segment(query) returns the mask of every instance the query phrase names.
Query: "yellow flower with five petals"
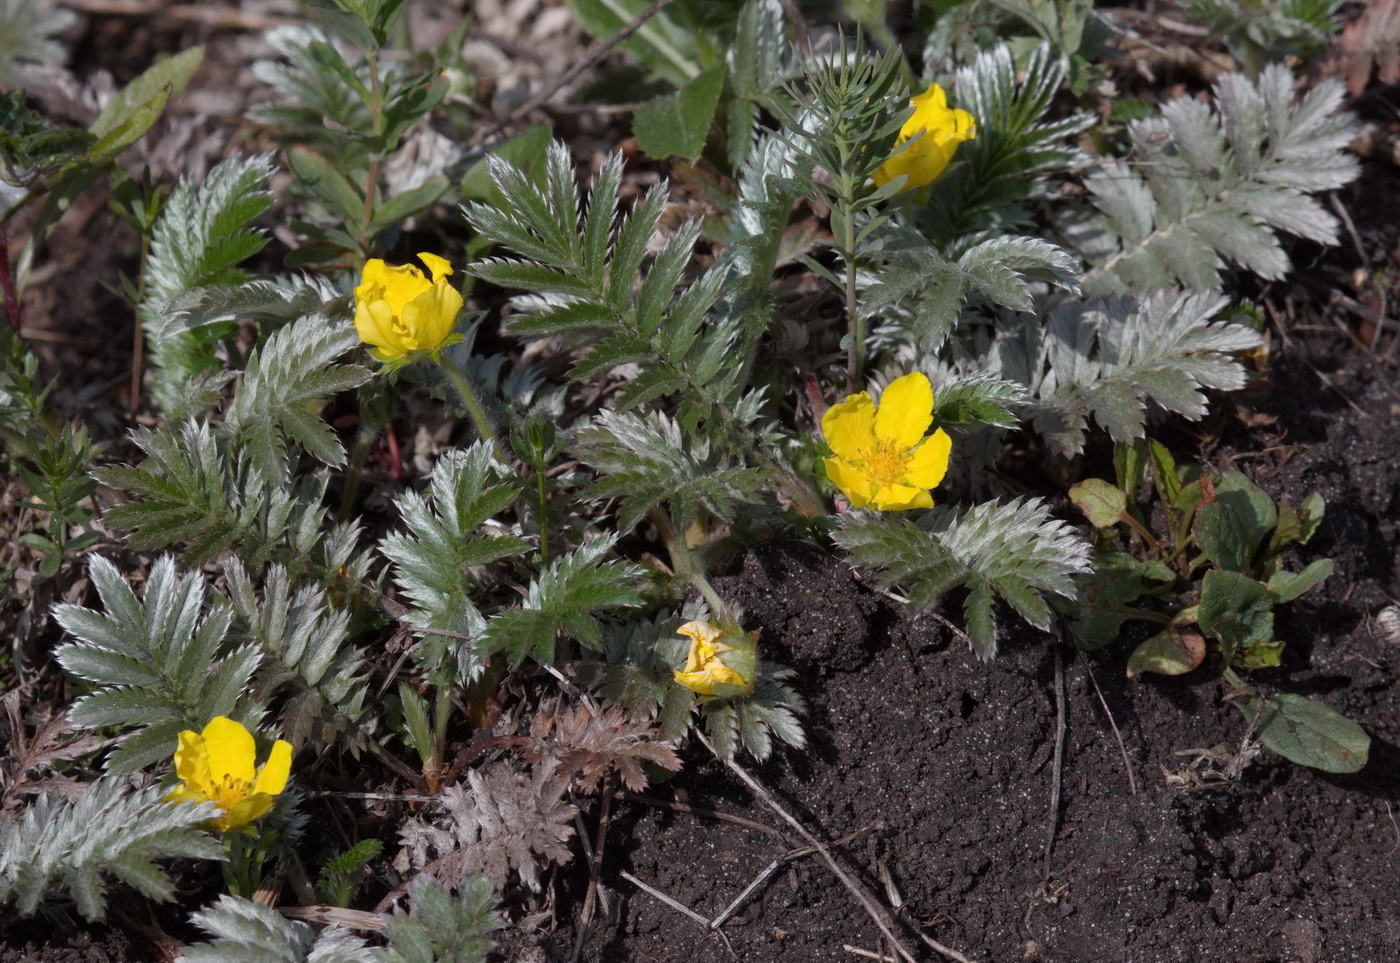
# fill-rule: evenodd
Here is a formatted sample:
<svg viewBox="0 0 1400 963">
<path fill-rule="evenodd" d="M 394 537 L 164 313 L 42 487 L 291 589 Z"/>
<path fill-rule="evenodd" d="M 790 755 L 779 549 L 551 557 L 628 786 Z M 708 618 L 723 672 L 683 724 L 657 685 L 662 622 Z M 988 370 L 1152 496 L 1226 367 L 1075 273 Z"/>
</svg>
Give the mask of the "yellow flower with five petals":
<svg viewBox="0 0 1400 963">
<path fill-rule="evenodd" d="M 291 743 L 278 739 L 261 769 L 255 769 L 256 749 L 253 736 L 242 724 L 223 716 L 216 716 L 198 733 L 187 730 L 179 734 L 179 747 L 174 756 L 176 772 L 182 783 L 167 794 L 166 801 L 188 803 L 213 802 L 224 812 L 211 825 L 221 833 L 246 827 L 270 811 L 277 795 L 284 790 L 289 776 L 292 751 Z"/>
<path fill-rule="evenodd" d="M 933 390 L 927 377 L 918 371 L 892 381 L 883 391 L 878 408 L 866 391 L 851 395 L 844 401 L 828 409 L 822 420 L 822 431 L 834 456 L 824 459 L 827 475 L 856 508 L 868 506 L 880 510 L 902 510 L 933 507 L 931 491 L 945 476 L 951 451 L 951 439 L 941 428 L 928 437 L 924 436 L 933 419 Z"/>
<path fill-rule="evenodd" d="M 684 670 L 674 670 L 675 681 L 702 695 L 716 697 L 747 695 L 752 691 L 758 632 L 745 633 L 735 625 L 729 631 L 705 621 L 695 620 L 677 628 L 677 634 L 690 637 L 691 641 Z"/>
<path fill-rule="evenodd" d="M 445 347 L 462 339 L 453 329 L 464 302 L 461 295 L 447 280 L 454 271 L 446 259 L 430 253 L 419 253 L 419 257 L 428 268 L 431 280 L 415 265 L 390 265 L 380 259 L 370 259 L 364 265 L 361 282 L 354 290 L 356 331 L 378 360 L 394 365 L 408 363 L 418 352 L 434 357 Z"/>
<path fill-rule="evenodd" d="M 946 94 L 938 84 L 932 84 L 925 92 L 912 98 L 914 113 L 901 128 L 896 140 L 896 148 L 909 143 L 902 149 L 897 149 L 873 176 L 876 186 L 881 187 L 903 174 L 908 176 L 903 191 L 926 186 L 935 180 L 949 164 L 959 144 L 976 137 L 975 119 L 967 111 L 948 108 Z"/>
</svg>

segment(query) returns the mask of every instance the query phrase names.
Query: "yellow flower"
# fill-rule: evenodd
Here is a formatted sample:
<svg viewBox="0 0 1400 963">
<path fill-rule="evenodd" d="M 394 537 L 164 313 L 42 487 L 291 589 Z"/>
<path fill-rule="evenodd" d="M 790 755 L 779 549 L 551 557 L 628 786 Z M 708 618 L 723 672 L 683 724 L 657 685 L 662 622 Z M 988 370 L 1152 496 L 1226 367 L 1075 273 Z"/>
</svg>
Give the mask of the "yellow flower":
<svg viewBox="0 0 1400 963">
<path fill-rule="evenodd" d="M 463 306 L 462 296 L 446 279 L 454 272 L 447 260 L 431 253 L 419 253 L 419 257 L 432 273 L 431 281 L 414 265 L 395 266 L 378 259 L 369 259 L 363 268 L 361 284 L 355 289 L 355 327 L 362 341 L 372 346 L 372 353 L 380 362 L 401 362 L 417 351 L 434 355 L 443 348 L 462 339 L 452 331 L 457 317 Z"/>
<path fill-rule="evenodd" d="M 932 421 L 933 393 L 928 378 L 918 371 L 890 382 L 882 395 L 878 409 L 867 392 L 849 395 L 844 402 L 830 407 L 822 419 L 822 431 L 834 455 L 823 460 L 829 477 L 856 509 L 868 505 L 879 510 L 902 510 L 933 507 L 930 490 L 939 484 L 947 471 L 952 439 L 940 428 L 932 436 L 924 437 Z"/>
<path fill-rule="evenodd" d="M 936 84 L 932 84 L 924 93 L 912 98 L 914 113 L 902 127 L 896 140 L 896 148 L 911 141 L 906 148 L 897 150 L 873 176 L 877 188 L 902 175 L 908 176 L 903 191 L 925 186 L 934 181 L 948 165 L 958 145 L 976 136 L 975 119 L 965 110 L 947 108 L 946 93 Z"/>
<path fill-rule="evenodd" d="M 174 788 L 166 797 L 166 801 L 191 803 L 212 802 L 225 812 L 212 823 L 219 832 L 226 832 L 243 827 L 262 817 L 272 808 L 275 796 L 284 790 L 289 776 L 292 751 L 290 743 L 277 739 L 263 768 L 255 771 L 256 750 L 253 736 L 242 724 L 218 715 L 208 723 L 202 732 L 184 731 L 179 734 L 179 747 L 174 756 L 176 772 L 183 784 Z"/>
<path fill-rule="evenodd" d="M 757 631 L 745 634 L 736 627 L 728 633 L 706 621 L 691 621 L 679 627 L 677 633 L 692 639 L 684 669 L 674 671 L 674 677 L 678 683 L 702 695 L 721 697 L 749 694 L 752 690 L 756 656 Z M 724 639 L 741 643 L 732 646 Z"/>
</svg>

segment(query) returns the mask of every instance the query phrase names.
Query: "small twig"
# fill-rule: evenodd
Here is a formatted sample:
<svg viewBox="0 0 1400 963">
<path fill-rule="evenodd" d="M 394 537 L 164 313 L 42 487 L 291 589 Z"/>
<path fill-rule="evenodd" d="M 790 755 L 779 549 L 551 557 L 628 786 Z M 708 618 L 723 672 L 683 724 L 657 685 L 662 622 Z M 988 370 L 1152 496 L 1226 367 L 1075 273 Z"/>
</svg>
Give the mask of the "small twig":
<svg viewBox="0 0 1400 963">
<path fill-rule="evenodd" d="M 1055 695 L 1057 718 L 1049 818 L 1044 856 L 1045 863 L 1043 874 L 1045 881 L 1050 879 L 1050 864 L 1058 823 L 1061 799 L 1063 760 L 1067 724 L 1064 687 L 1063 659 L 1059 644 L 1053 647 Z"/>
<path fill-rule="evenodd" d="M 1387 854 L 1387 857 L 1393 856 L 1400 848 L 1400 827 L 1397 823 L 1390 804 L 1389 800 L 1384 800 L 1386 806 L 1388 818 L 1389 818 L 1396 836 L 1396 840 L 1395 844 Z"/>
<path fill-rule="evenodd" d="M 648 21 L 675 0 L 653 0 L 650 6 L 609 38 L 594 44 L 588 53 L 554 83 L 537 95 L 514 109 L 481 133 L 473 135 L 467 146 L 474 146 L 494 137 L 522 118 L 545 104 L 561 90 L 572 84 L 585 72 L 595 66 L 618 45 L 628 39 Z"/>
<path fill-rule="evenodd" d="M 756 876 L 744 890 L 718 915 L 708 923 L 709 929 L 718 929 L 742 906 L 755 891 L 789 861 L 787 857 L 781 856 L 776 858 Z"/>
<path fill-rule="evenodd" d="M 710 923 L 705 917 L 656 889 L 624 870 L 619 870 L 619 875 L 625 879 L 673 909 L 682 913 L 701 925 L 708 928 Z"/>
<path fill-rule="evenodd" d="M 720 914 L 710 921 L 710 928 L 715 929 L 719 927 L 740 908 L 755 891 L 781 867 L 795 860 L 812 854 L 818 851 L 813 847 L 807 846 L 776 857 Z M 869 828 L 865 827 L 832 842 L 831 846 L 842 846 L 867 832 Z"/>
<path fill-rule="evenodd" d="M 1137 790 L 1133 768 L 1122 737 L 1120 731 L 1096 680 L 1092 668 L 1086 659 L 1084 663 L 1089 678 L 1113 731 L 1125 765 L 1130 788 L 1130 795 L 1136 795 Z"/>
<path fill-rule="evenodd" d="M 771 835 L 787 843 L 787 838 L 781 831 L 747 819 L 718 811 L 694 806 L 683 802 L 658 799 L 627 791 L 620 791 L 615 795 L 625 800 L 668 809 L 701 817 L 709 817 L 731 822 L 758 831 Z"/>
<path fill-rule="evenodd" d="M 927 614 L 933 618 L 963 641 L 971 645 L 971 640 L 965 631 L 935 610 L 930 609 L 917 613 L 919 615 Z M 890 600 L 901 605 L 909 605 L 909 600 L 888 589 L 880 593 Z"/>
<path fill-rule="evenodd" d="M 606 782 L 601 797 L 596 846 L 590 857 L 590 877 L 584 905 L 580 917 L 580 935 L 586 933 L 591 922 L 595 901 L 602 902 L 599 892 L 599 876 L 606 844 L 606 836 L 609 820 L 612 795 L 608 790 L 612 779 L 612 773 L 610 770 L 605 777 Z M 571 960 L 577 961 L 582 948 L 582 935 L 575 944 L 575 952 Z"/>
<path fill-rule="evenodd" d="M 386 925 L 384 917 L 379 914 L 331 906 L 314 905 L 310 906 L 292 906 L 278 907 L 277 911 L 286 918 L 325 925 L 335 925 L 344 928 L 372 932 L 382 932 Z"/>
<path fill-rule="evenodd" d="M 406 794 L 363 792 L 344 792 L 329 790 L 310 790 L 301 793 L 306 796 L 316 798 L 333 798 L 391 802 L 436 802 L 440 800 L 438 796 L 415 794 Z"/>
<path fill-rule="evenodd" d="M 781 5 L 794 30 L 794 46 L 800 51 L 805 50 L 810 57 L 812 53 L 812 45 L 809 31 L 805 19 L 794 0 L 780 0 Z"/>
<path fill-rule="evenodd" d="M 381 914 L 389 912 L 398 900 L 406 894 L 412 881 L 419 876 L 426 875 L 432 876 L 448 856 L 443 856 L 425 865 L 420 872 L 404 880 L 396 887 L 383 897 L 373 910 L 374 914 Z"/>
<path fill-rule="evenodd" d="M 463 767 L 482 752 L 491 748 L 507 748 L 519 744 L 526 744 L 529 740 L 521 737 L 506 735 L 486 735 L 475 740 L 463 750 L 442 777 L 442 785 L 452 785 Z"/>
<path fill-rule="evenodd" d="M 8 236 L 0 230 L 0 293 L 4 299 L 7 319 L 11 329 L 17 333 L 21 331 L 20 305 L 17 298 L 8 246 Z"/>
<path fill-rule="evenodd" d="M 853 878 L 836 861 L 827 847 L 821 842 L 799 821 L 784 809 L 758 781 L 733 760 L 720 756 L 704 733 L 696 732 L 697 737 L 716 759 L 720 760 L 776 814 L 795 829 L 820 855 L 822 859 L 842 883 L 855 897 L 875 923 L 883 936 L 908 963 L 915 963 L 915 959 L 893 932 L 893 922 L 887 910 L 879 904 L 863 885 Z"/>
<path fill-rule="evenodd" d="M 885 954 L 874 952 L 847 944 L 843 944 L 842 949 L 848 953 L 868 959 L 879 961 L 882 963 L 897 963 L 896 958 L 887 956 Z"/>
</svg>

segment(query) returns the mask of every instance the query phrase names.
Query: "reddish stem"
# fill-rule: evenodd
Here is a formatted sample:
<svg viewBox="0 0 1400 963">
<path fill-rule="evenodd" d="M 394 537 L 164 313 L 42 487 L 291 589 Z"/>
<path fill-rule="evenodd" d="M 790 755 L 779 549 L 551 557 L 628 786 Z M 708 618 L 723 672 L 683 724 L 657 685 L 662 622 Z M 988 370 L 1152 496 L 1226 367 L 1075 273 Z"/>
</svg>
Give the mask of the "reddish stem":
<svg viewBox="0 0 1400 963">
<path fill-rule="evenodd" d="M 13 331 L 19 333 L 21 329 L 20 308 L 15 288 L 8 247 L 8 237 L 0 231 L 0 291 L 4 298 L 8 322 Z"/>
</svg>

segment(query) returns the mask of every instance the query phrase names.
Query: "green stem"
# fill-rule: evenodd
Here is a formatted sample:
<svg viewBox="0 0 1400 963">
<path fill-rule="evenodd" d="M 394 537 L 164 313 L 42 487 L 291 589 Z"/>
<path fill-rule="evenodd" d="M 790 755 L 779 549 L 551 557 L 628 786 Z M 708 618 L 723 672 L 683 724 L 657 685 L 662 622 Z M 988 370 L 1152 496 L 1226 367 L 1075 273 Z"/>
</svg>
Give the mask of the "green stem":
<svg viewBox="0 0 1400 963">
<path fill-rule="evenodd" d="M 684 575 L 706 600 L 715 619 L 721 621 L 733 621 L 729 608 L 702 572 L 685 540 L 684 531 L 678 531 L 671 517 L 658 508 L 653 508 L 650 516 L 667 548 L 676 574 Z"/>
<path fill-rule="evenodd" d="M 535 468 L 536 484 L 537 495 L 539 504 L 539 548 L 542 564 L 547 565 L 549 561 L 549 540 L 548 536 L 549 522 L 547 476 L 540 466 Z"/>
<path fill-rule="evenodd" d="M 506 462 L 506 456 L 503 448 L 497 437 L 495 430 L 478 395 L 467 379 L 453 364 L 439 361 L 439 366 L 448 376 L 473 422 L 480 438 L 490 444 L 498 460 Z"/>
<path fill-rule="evenodd" d="M 436 688 L 435 695 L 433 721 L 434 725 L 432 755 L 430 762 L 433 772 L 429 779 L 436 779 L 441 769 L 445 756 L 444 751 L 447 746 L 447 730 L 451 715 L 451 686 L 441 685 Z"/>
<path fill-rule="evenodd" d="M 139 309 L 144 302 L 151 237 L 150 231 L 143 229 L 141 239 L 141 251 L 136 293 L 133 306 L 135 317 L 133 355 L 129 396 L 129 414 L 134 416 L 139 408 L 144 348 L 144 326 Z"/>
<path fill-rule="evenodd" d="M 364 195 L 364 206 L 359 227 L 359 241 L 363 254 L 367 257 L 371 250 L 370 228 L 373 222 L 375 201 L 382 162 L 380 153 L 377 149 L 371 156 L 366 176 Z M 377 51 L 369 51 L 366 56 L 370 75 L 371 115 L 372 132 L 377 139 L 382 135 L 384 127 L 384 108 Z"/>
<path fill-rule="evenodd" d="M 350 463 L 347 472 L 340 505 L 335 520 L 337 524 L 347 521 L 356 497 L 362 472 L 377 435 L 362 431 L 352 451 Z"/>
</svg>

